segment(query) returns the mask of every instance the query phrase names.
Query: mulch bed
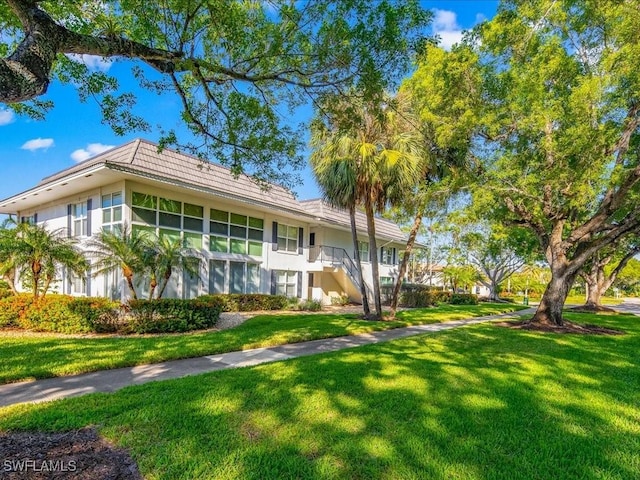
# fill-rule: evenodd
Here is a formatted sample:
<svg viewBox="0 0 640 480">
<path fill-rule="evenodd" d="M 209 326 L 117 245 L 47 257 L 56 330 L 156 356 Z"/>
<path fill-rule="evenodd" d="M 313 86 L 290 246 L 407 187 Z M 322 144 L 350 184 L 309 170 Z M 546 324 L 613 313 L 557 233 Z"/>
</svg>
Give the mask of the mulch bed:
<svg viewBox="0 0 640 480">
<path fill-rule="evenodd" d="M 80 430 L 63 433 L 51 433 L 33 432 L 0 434 L 0 478 L 8 480 L 72 479 L 77 480 L 143 480 L 136 464 L 127 451 L 115 447 L 99 436 L 95 428 L 85 428 Z"/>
<path fill-rule="evenodd" d="M 602 327 L 602 326 L 586 324 L 583 325 L 570 322 L 565 320 L 561 326 L 546 324 L 531 323 L 525 320 L 526 321 L 516 321 L 495 323 L 495 325 L 516 329 L 542 332 L 559 333 L 605 335 L 624 335 L 626 332 L 619 330 Z"/>
</svg>

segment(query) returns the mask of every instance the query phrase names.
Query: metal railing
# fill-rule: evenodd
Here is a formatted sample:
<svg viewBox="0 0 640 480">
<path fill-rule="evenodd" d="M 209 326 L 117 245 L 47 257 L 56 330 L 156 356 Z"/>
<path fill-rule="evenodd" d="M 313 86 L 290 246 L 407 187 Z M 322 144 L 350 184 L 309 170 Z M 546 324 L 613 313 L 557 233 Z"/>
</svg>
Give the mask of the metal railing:
<svg viewBox="0 0 640 480">
<path fill-rule="evenodd" d="M 314 262 L 319 261 L 325 264 L 329 264 L 335 267 L 344 269 L 348 276 L 356 287 L 360 289 L 362 280 L 361 273 L 358 269 L 355 262 L 351 259 L 345 249 L 338 247 L 319 245 L 321 246 L 309 246 L 309 261 Z M 372 297 L 369 286 L 363 281 L 368 298 Z"/>
</svg>

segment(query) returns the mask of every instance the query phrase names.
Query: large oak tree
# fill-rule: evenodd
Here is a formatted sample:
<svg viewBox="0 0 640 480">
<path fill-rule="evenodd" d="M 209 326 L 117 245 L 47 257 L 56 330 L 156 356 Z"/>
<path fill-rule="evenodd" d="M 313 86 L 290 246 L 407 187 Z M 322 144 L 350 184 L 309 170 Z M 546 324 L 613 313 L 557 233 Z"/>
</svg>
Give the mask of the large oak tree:
<svg viewBox="0 0 640 480">
<path fill-rule="evenodd" d="M 51 105 L 44 95 L 53 80 L 75 84 L 82 99 L 97 98 L 107 122 L 119 133 L 148 127 L 148 121 L 131 113 L 136 94 L 121 91 L 115 78 L 101 72 L 90 72 L 82 62 L 82 55 L 95 55 L 112 59 L 131 59 L 134 74 L 142 86 L 160 94 L 177 93 L 183 107 L 182 118 L 197 140 L 181 146 L 206 158 L 230 165 L 236 173 L 249 172 L 263 179 L 288 183 L 289 167 L 301 165 L 299 150 L 302 137 L 287 120 L 295 108 L 329 92 L 338 94 L 352 87 L 368 96 L 376 96 L 405 73 L 411 57 L 410 52 L 431 16 L 414 0 L 405 2 L 356 0 L 341 2 L 322 0 L 299 2 L 293 0 L 241 1 L 203 0 L 93 0 L 71 1 L 7 0 L 0 4 L 0 102 L 40 118 Z M 179 144 L 173 132 L 165 132 L 161 145 Z"/>
<path fill-rule="evenodd" d="M 488 213 L 506 223 L 525 227 L 535 234 L 551 270 L 551 279 L 531 322 L 562 325 L 562 309 L 569 290 L 580 270 L 595 253 L 637 230 L 640 224 L 640 203 L 638 197 L 640 174 L 640 41 L 640 12 L 637 1 L 577 0 L 504 0 L 493 20 L 482 25 L 466 44 L 479 56 L 474 68 L 482 77 L 481 89 L 472 92 L 460 85 L 460 96 L 479 95 L 481 109 L 471 112 L 479 126 L 474 151 L 486 166 L 474 199 Z"/>
</svg>

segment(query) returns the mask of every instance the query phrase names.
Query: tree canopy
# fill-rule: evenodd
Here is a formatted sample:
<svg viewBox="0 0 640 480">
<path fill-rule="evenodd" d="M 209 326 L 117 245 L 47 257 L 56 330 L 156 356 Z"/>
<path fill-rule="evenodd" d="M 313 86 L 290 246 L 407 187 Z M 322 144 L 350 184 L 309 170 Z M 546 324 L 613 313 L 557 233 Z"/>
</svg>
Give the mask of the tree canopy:
<svg viewBox="0 0 640 480">
<path fill-rule="evenodd" d="M 495 18 L 480 25 L 463 46 L 451 53 L 459 56 L 465 51 L 467 77 L 480 80 L 455 85 L 461 109 L 456 122 L 473 124 L 475 130 L 474 153 L 483 164 L 484 174 L 480 176 L 474 199 L 477 205 L 500 222 L 526 227 L 536 235 L 552 272 L 552 279 L 533 320 L 542 323 L 562 324 L 562 307 L 569 289 L 580 269 L 595 252 L 640 227 L 640 204 L 637 200 L 640 176 L 640 34 L 637 28 L 640 18 L 637 2 L 566 0 L 536 0 L 529 2 L 503 0 Z M 446 87 L 448 77 L 458 72 L 459 63 L 446 62 L 447 57 L 439 61 L 444 67 L 437 77 Z"/>
<path fill-rule="evenodd" d="M 103 72 L 90 72 L 82 62 L 82 54 L 132 61 L 133 73 L 142 87 L 161 94 L 176 92 L 182 103 L 182 118 L 197 140 L 181 144 L 173 132 L 165 132 L 161 145 L 175 144 L 204 157 L 230 165 L 236 173 L 247 172 L 267 180 L 287 183 L 288 167 L 301 165 L 301 137 L 287 121 L 295 108 L 328 93 L 337 94 L 354 87 L 368 97 L 378 95 L 405 75 L 411 58 L 410 52 L 419 41 L 431 15 L 415 0 L 405 2 L 356 0 L 347 2 L 274 0 L 262 1 L 176 0 L 70 1 L 8 0 L 0 5 L 0 101 L 17 111 L 41 118 L 52 104 L 43 96 L 52 80 L 76 85 L 81 99 L 97 98 L 105 120 L 119 133 L 150 127 L 148 121 L 132 113 L 135 94 L 121 91 L 116 79 Z"/>
</svg>

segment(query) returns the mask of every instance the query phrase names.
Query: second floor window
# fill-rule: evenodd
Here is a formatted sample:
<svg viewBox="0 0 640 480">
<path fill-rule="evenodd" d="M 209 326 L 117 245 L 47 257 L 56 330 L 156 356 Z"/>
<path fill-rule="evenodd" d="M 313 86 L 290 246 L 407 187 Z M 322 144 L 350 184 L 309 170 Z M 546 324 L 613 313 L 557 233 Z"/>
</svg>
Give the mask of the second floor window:
<svg viewBox="0 0 640 480">
<path fill-rule="evenodd" d="M 298 227 L 295 227 L 282 224 L 279 224 L 277 228 L 278 232 L 277 234 L 278 250 L 297 253 L 298 249 L 298 239 L 299 231 Z"/>
<path fill-rule="evenodd" d="M 87 206 L 86 202 L 81 203 L 73 204 L 71 209 L 72 217 L 72 232 L 73 236 L 87 236 Z"/>
<path fill-rule="evenodd" d="M 369 243 L 367 242 L 363 242 L 359 241 L 358 243 L 360 258 L 361 261 L 368 262 L 370 261 L 369 250 Z"/>
<path fill-rule="evenodd" d="M 102 195 L 101 201 L 102 213 L 102 228 L 108 231 L 117 230 L 122 227 L 122 192 L 115 192 L 110 194 Z"/>
</svg>

